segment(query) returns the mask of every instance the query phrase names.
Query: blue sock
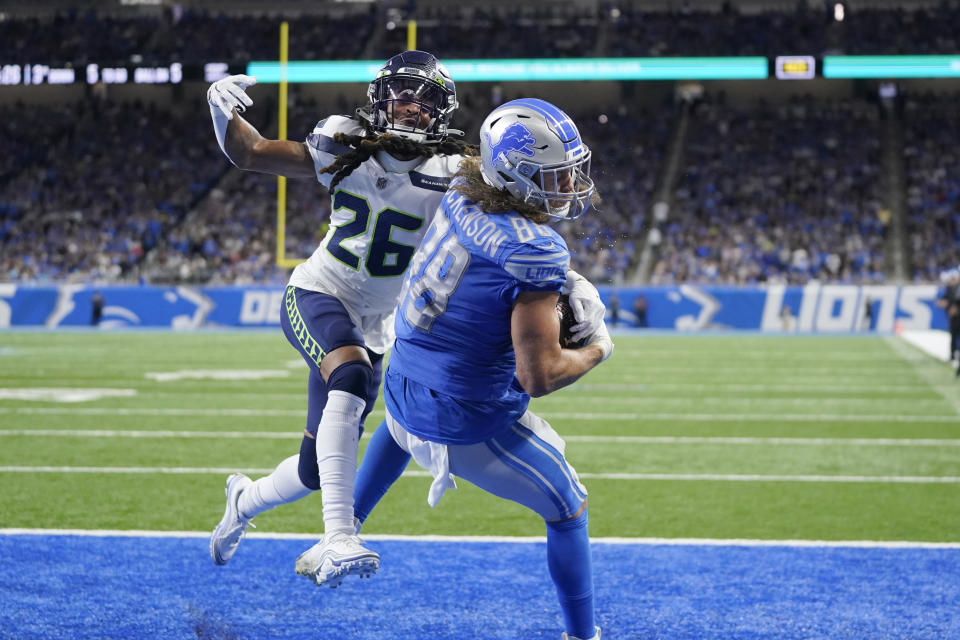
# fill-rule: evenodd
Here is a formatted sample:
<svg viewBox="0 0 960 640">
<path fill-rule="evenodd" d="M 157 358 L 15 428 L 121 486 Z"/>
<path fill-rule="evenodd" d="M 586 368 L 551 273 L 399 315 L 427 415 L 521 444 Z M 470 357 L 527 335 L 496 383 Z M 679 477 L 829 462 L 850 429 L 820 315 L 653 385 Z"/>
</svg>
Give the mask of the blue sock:
<svg viewBox="0 0 960 640">
<path fill-rule="evenodd" d="M 401 475 L 407 466 L 411 456 L 395 443 L 384 421 L 373 434 L 357 473 L 354 491 L 354 514 L 361 522 L 365 521 L 375 506 L 391 486 Z"/>
<path fill-rule="evenodd" d="M 591 558 L 589 540 L 587 510 L 579 516 L 566 522 L 546 522 L 548 567 L 558 593 L 558 597 L 564 618 L 567 634 L 587 640 L 595 635 L 594 599 Z"/>
</svg>

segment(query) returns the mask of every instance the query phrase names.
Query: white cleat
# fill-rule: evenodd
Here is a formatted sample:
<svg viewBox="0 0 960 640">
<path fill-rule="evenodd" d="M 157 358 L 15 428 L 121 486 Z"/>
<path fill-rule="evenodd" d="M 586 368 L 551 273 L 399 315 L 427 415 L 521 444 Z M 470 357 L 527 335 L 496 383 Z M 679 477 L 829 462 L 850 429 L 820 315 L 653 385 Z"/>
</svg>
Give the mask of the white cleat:
<svg viewBox="0 0 960 640">
<path fill-rule="evenodd" d="M 250 478 L 240 473 L 235 473 L 227 479 L 225 491 L 226 497 L 226 508 L 223 517 L 212 533 L 210 540 L 210 553 L 215 564 L 224 565 L 232 558 L 246 532 L 247 526 L 253 526 L 248 519 L 243 518 L 240 514 L 238 508 L 238 500 L 242 491 L 252 484 Z"/>
<path fill-rule="evenodd" d="M 363 542 L 358 536 L 340 532 L 335 532 L 323 536 L 316 544 L 297 558 L 295 570 L 297 574 L 302 575 L 312 580 L 318 586 L 324 585 L 335 588 L 341 584 L 347 575 L 358 575 L 362 578 L 371 576 L 378 570 L 380 561 L 379 555 L 363 546 Z"/>
<path fill-rule="evenodd" d="M 583 640 L 601 640 L 601 627 L 596 627 L 595 635 L 591 638 Z M 582 640 L 576 637 L 571 636 L 564 632 L 561 637 L 561 640 Z"/>
</svg>

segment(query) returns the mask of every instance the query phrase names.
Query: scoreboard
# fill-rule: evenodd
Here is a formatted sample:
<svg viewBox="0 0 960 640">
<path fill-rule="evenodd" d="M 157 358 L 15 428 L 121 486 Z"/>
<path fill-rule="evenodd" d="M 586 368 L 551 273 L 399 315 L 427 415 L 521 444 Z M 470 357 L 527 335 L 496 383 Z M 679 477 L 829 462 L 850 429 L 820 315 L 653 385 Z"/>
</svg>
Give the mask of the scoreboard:
<svg viewBox="0 0 960 640">
<path fill-rule="evenodd" d="M 77 83 L 96 84 L 179 84 L 185 80 L 200 80 L 211 83 L 233 73 L 244 73 L 245 65 L 241 64 L 234 66 L 224 62 L 211 62 L 200 65 L 184 65 L 178 62 L 173 62 L 169 64 L 157 66 L 141 65 L 125 65 L 88 63 L 81 65 L 54 66 L 46 64 L 0 64 L 0 86 L 61 85 L 69 85 Z"/>
<path fill-rule="evenodd" d="M 782 55 L 776 57 L 774 61 L 775 78 L 786 80 L 806 80 L 813 79 L 816 75 L 816 60 L 813 56 L 807 55 Z"/>
<path fill-rule="evenodd" d="M 774 77 L 780 80 L 810 80 L 816 78 L 960 78 L 960 55 L 866 56 L 798 55 L 727 57 L 464 59 L 445 60 L 445 65 L 458 81 L 476 82 L 617 80 L 622 81 L 676 80 L 756 80 Z M 43 62 L 0 61 L 0 86 L 95 84 L 146 84 L 175 85 L 185 81 L 213 82 L 231 74 L 255 75 L 261 83 L 369 82 L 382 65 L 382 60 L 260 61 L 219 61 L 184 65 L 176 61 L 154 66 L 141 64 L 88 62 L 54 65 Z"/>
</svg>

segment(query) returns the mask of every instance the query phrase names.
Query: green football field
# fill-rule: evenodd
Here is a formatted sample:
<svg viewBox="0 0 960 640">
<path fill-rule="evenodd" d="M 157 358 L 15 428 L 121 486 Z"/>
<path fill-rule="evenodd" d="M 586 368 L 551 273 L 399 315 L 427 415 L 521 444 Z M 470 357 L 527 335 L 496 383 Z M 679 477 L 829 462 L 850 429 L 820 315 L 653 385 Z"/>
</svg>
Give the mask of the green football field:
<svg viewBox="0 0 960 640">
<path fill-rule="evenodd" d="M 949 368 L 893 337 L 809 337 L 632 335 L 615 336 L 615 355 L 575 385 L 532 403 L 531 409 L 548 420 L 567 442 L 567 456 L 590 491 L 591 535 L 599 537 L 831 540 L 960 541 L 960 385 Z M 224 478 L 234 470 L 260 476 L 298 450 L 306 409 L 306 367 L 279 332 L 0 332 L 0 528 L 209 531 L 222 516 Z M 524 536 L 543 535 L 543 525 L 535 514 L 481 492 L 463 481 L 432 510 L 425 502 L 430 479 L 413 464 L 366 522 L 365 533 Z M 316 495 L 257 517 L 257 532 L 317 533 L 321 526 L 320 498 Z M 384 414 L 381 402 L 366 424 L 370 434 Z"/>
</svg>

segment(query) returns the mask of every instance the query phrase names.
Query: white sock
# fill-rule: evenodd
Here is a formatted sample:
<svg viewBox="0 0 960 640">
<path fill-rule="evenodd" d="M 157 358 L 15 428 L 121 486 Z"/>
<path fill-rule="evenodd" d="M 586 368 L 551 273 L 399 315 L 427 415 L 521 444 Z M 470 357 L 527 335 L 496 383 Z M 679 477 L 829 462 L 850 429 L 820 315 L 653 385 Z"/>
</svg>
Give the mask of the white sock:
<svg viewBox="0 0 960 640">
<path fill-rule="evenodd" d="M 328 398 L 317 433 L 316 450 L 322 499 L 325 533 L 342 532 L 353 534 L 355 530 L 353 507 L 353 495 L 357 466 L 359 428 L 365 400 L 345 391 L 333 390 L 328 392 Z"/>
<path fill-rule="evenodd" d="M 250 519 L 278 505 L 293 502 L 302 498 L 312 492 L 299 478 L 299 455 L 295 455 L 283 460 L 270 475 L 259 479 L 241 493 L 238 502 L 238 509 L 242 517 Z"/>
</svg>

